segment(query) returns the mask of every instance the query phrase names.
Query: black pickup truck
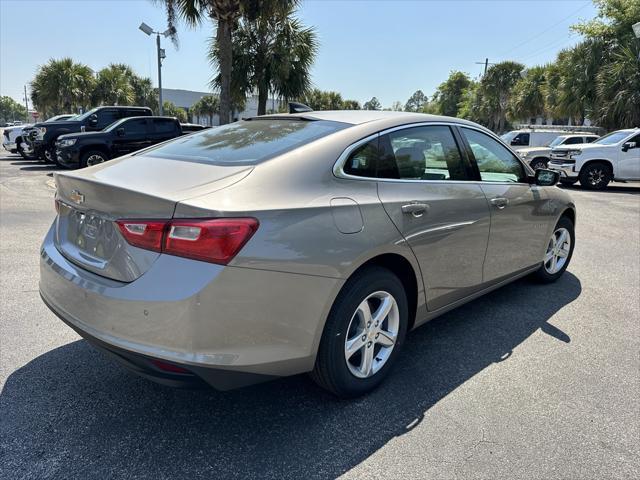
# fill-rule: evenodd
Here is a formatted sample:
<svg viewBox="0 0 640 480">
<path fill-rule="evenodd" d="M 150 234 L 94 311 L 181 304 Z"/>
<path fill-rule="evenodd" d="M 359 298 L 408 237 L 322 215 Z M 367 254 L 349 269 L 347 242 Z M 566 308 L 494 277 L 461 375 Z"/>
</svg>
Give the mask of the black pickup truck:
<svg viewBox="0 0 640 480">
<path fill-rule="evenodd" d="M 152 116 L 151 108 L 128 106 L 101 106 L 93 109 L 70 120 L 55 122 L 45 122 L 37 123 L 29 130 L 29 134 L 26 140 L 34 156 L 56 162 L 55 152 L 56 142 L 59 136 L 69 133 L 99 131 L 123 118 L 138 116 Z"/>
<path fill-rule="evenodd" d="M 181 126 L 177 119 L 172 117 L 147 116 L 141 117 L 124 118 L 112 124 L 102 131 L 66 134 L 59 137 L 56 143 L 56 163 L 64 167 L 72 168 L 92 166 L 179 136 L 183 134 Z"/>
</svg>

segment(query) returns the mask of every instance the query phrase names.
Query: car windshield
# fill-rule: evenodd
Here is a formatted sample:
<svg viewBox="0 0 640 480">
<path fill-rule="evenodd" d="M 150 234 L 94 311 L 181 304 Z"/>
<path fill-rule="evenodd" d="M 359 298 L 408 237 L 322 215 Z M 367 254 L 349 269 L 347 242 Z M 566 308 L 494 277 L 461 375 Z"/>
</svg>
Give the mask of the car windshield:
<svg viewBox="0 0 640 480">
<path fill-rule="evenodd" d="M 265 118 L 237 122 L 211 129 L 201 131 L 186 137 L 182 137 L 153 149 L 145 151 L 144 155 L 180 160 L 191 161 L 221 165 L 253 165 L 348 127 L 345 123 L 324 120 L 310 121 L 299 119 L 274 119 Z"/>
<path fill-rule="evenodd" d="M 60 121 L 64 121 L 73 119 L 76 116 L 72 115 L 62 114 L 63 115 L 58 115 L 50 118 L 45 121 L 45 123 L 47 122 Z"/>
<path fill-rule="evenodd" d="M 597 140 L 591 143 L 597 144 L 610 145 L 617 144 L 623 140 L 629 135 L 629 131 L 617 131 L 604 136 Z"/>
<path fill-rule="evenodd" d="M 93 114 L 97 112 L 98 108 L 94 108 L 94 109 L 88 111 L 83 114 L 79 115 L 78 116 L 74 118 L 74 120 L 81 121 L 85 120 L 87 118 Z"/>
</svg>

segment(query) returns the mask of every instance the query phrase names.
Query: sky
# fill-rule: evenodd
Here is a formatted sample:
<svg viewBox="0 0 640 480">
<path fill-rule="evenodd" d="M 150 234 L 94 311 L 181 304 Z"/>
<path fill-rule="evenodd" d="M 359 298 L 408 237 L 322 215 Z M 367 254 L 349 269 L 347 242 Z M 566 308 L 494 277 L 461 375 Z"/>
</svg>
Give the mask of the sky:
<svg viewBox="0 0 640 480">
<path fill-rule="evenodd" d="M 430 96 L 452 70 L 460 70 L 477 79 L 485 67 L 475 62 L 515 60 L 530 66 L 552 62 L 559 51 L 578 42 L 581 38 L 568 28 L 577 21 L 594 18 L 596 11 L 590 0 L 440 0 L 392 1 L 388 0 L 303 0 L 298 14 L 305 25 L 315 27 L 321 45 L 311 74 L 314 86 L 321 89 L 339 91 L 343 97 L 364 102 L 375 95 L 385 107 L 398 100 L 404 103 L 411 94 L 419 89 Z M 112 63 L 127 63 L 140 75 L 150 77 L 157 86 L 155 38 L 147 36 L 137 28 L 142 21 L 158 30 L 166 30 L 166 18 L 162 8 L 150 0 L 0 0 L 0 95 L 8 95 L 23 103 L 23 89 L 33 78 L 38 67 L 52 58 L 70 57 L 89 66 L 96 71 Z M 180 47 L 176 50 L 169 40 L 162 39 L 167 56 L 163 66 L 163 87 L 207 91 L 212 72 L 206 58 L 207 41 L 215 32 L 212 24 L 206 23 L 197 29 L 179 26 Z"/>
</svg>

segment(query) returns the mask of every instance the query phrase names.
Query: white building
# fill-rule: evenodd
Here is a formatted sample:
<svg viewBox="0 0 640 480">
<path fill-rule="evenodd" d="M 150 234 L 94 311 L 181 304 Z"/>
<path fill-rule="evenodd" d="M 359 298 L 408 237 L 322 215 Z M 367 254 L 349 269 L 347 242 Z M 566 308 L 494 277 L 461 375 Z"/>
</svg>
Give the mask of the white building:
<svg viewBox="0 0 640 480">
<path fill-rule="evenodd" d="M 200 92 L 177 89 L 172 89 L 162 88 L 163 97 L 163 101 L 168 101 L 187 111 L 199 100 L 206 95 L 215 95 L 210 92 Z M 234 121 L 247 117 L 257 116 L 258 100 L 258 95 L 252 95 L 247 98 L 245 105 L 245 110 L 238 112 L 233 112 L 232 116 Z M 214 115 L 212 124 L 208 115 L 192 115 L 189 116 L 191 122 L 209 126 L 214 126 L 219 125 L 219 119 L 218 115 Z M 283 102 L 274 98 L 269 98 L 267 102 L 267 113 L 277 112 Z"/>
</svg>

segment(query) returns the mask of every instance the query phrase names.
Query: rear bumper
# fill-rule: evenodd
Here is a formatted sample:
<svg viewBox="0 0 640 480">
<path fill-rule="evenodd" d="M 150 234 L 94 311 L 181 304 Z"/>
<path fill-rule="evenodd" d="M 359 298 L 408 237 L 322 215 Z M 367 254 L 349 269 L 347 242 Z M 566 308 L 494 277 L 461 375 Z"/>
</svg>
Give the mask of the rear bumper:
<svg viewBox="0 0 640 480">
<path fill-rule="evenodd" d="M 338 279 L 216 265 L 161 254 L 147 272 L 131 283 L 113 281 L 81 269 L 61 255 L 53 244 L 53 226 L 42 245 L 40 289 L 43 300 L 52 311 L 91 343 L 116 356 L 119 361 L 138 374 L 159 382 L 175 385 L 200 379 L 221 390 L 247 385 L 276 377 L 303 373 L 312 369 L 325 318 L 342 281 Z M 152 359 L 160 359 L 183 367 L 193 373 L 194 377 L 170 375 L 153 367 Z"/>
</svg>

